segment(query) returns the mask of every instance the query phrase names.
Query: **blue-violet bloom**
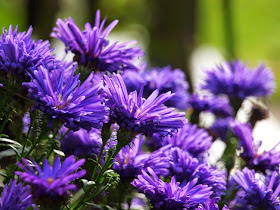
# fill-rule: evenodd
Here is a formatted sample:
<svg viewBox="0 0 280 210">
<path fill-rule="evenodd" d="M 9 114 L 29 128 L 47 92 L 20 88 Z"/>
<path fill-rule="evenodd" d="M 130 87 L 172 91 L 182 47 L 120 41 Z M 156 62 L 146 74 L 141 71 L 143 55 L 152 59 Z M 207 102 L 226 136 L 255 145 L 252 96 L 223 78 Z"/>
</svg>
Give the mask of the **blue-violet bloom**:
<svg viewBox="0 0 280 210">
<path fill-rule="evenodd" d="M 66 203 L 69 196 L 70 190 L 76 190 L 76 185 L 69 183 L 76 179 L 80 178 L 85 175 L 86 171 L 82 170 L 75 172 L 78 168 L 84 164 L 85 159 L 75 160 L 74 156 L 67 157 L 61 165 L 60 157 L 56 156 L 54 161 L 53 168 L 45 158 L 42 170 L 39 165 L 34 161 L 31 162 L 34 164 L 36 170 L 33 169 L 30 164 L 26 159 L 22 159 L 23 164 L 19 162 L 16 164 L 25 172 L 16 171 L 15 174 L 19 176 L 20 180 L 28 184 L 32 187 L 32 195 L 34 202 L 45 207 L 57 207 Z"/>
<path fill-rule="evenodd" d="M 210 201 L 211 189 L 212 188 L 201 184 L 197 185 L 197 179 L 191 180 L 190 182 L 181 184 L 181 185 L 177 182 L 175 177 L 172 177 L 170 183 L 163 182 L 154 172 L 151 168 L 147 168 L 148 172 L 142 171 L 142 174 L 138 176 L 138 179 L 135 179 L 132 183 L 133 186 L 137 188 L 140 193 L 144 193 L 156 210 L 157 209 L 170 209 L 168 210 L 175 209 L 177 210 L 182 209 L 186 209 L 197 206 L 206 202 Z"/>
<path fill-rule="evenodd" d="M 112 44 L 107 40 L 107 37 L 112 30 L 117 24 L 119 20 L 115 20 L 111 23 L 103 30 L 106 18 L 100 23 L 100 12 L 101 11 L 97 10 L 95 19 L 95 23 L 93 28 L 90 23 L 85 23 L 85 29 L 82 31 L 78 28 L 73 19 L 70 17 L 64 21 L 59 18 L 56 23 L 58 25 L 53 30 L 51 36 L 61 40 L 66 46 L 66 51 L 70 51 L 75 54 L 74 61 L 76 61 L 81 65 L 89 67 L 94 67 L 96 71 L 103 71 L 116 72 L 119 70 L 134 69 L 138 69 L 133 63 L 136 58 L 144 55 L 141 49 L 137 47 L 128 47 L 135 42 L 121 43 L 116 42 Z"/>
<path fill-rule="evenodd" d="M 232 175 L 232 179 L 237 185 L 238 192 L 235 200 L 231 202 L 230 208 L 239 209 L 280 209 L 279 195 L 280 189 L 280 183 L 275 190 L 272 189 L 275 179 L 275 171 L 269 181 L 268 185 L 262 184 L 260 180 L 257 177 L 254 170 L 250 170 L 245 167 L 242 171 L 238 171 Z"/>
<path fill-rule="evenodd" d="M 17 76 L 21 78 L 27 78 L 26 73 L 27 71 L 42 65 L 49 69 L 55 69 L 59 64 L 51 54 L 53 49 L 50 49 L 50 43 L 47 41 L 43 41 L 41 40 L 35 41 L 30 38 L 32 33 L 32 27 L 29 28 L 27 32 L 18 32 L 18 25 L 13 31 L 13 27 L 11 24 L 7 32 L 3 27 L 3 32 L 1 36 L 0 43 L 0 70 L 4 71 L 8 74 L 12 74 Z"/>
<path fill-rule="evenodd" d="M 61 145 L 61 149 L 67 157 L 68 156 L 73 155 L 77 157 L 93 157 L 93 158 L 99 155 L 102 142 L 102 140 L 100 134 L 100 130 L 94 128 L 88 132 L 84 128 L 83 130 L 82 128 L 75 132 L 71 131 L 65 135 L 62 139 L 60 143 Z M 63 135 L 68 130 L 64 127 L 62 127 L 61 131 L 61 135 Z"/>
<path fill-rule="evenodd" d="M 233 110 L 230 105 L 228 100 L 225 98 L 219 97 L 215 97 L 207 95 L 201 96 L 196 93 L 195 93 L 190 97 L 189 102 L 194 112 L 198 113 L 203 112 L 210 112 L 214 114 L 215 115 L 222 117 L 228 117 L 233 115 Z"/>
<path fill-rule="evenodd" d="M 242 148 L 242 152 L 240 155 L 245 161 L 247 167 L 254 169 L 258 171 L 264 172 L 268 169 L 273 171 L 279 169 L 280 159 L 280 151 L 276 148 L 280 143 L 276 144 L 273 148 L 267 151 L 259 152 L 259 148 L 262 144 L 254 144 L 254 140 L 252 134 L 252 129 L 249 123 L 245 124 L 237 122 L 232 122 L 231 125 L 232 130 L 235 135 L 239 138 L 239 147 Z"/>
<path fill-rule="evenodd" d="M 104 92 L 107 98 L 106 105 L 110 108 L 111 114 L 111 120 L 116 121 L 121 128 L 128 130 L 136 134 L 144 134 L 147 136 L 151 136 L 155 133 L 165 136 L 173 133 L 183 126 L 187 122 L 184 117 L 186 113 L 180 112 L 174 112 L 174 108 L 168 108 L 163 104 L 174 95 L 170 92 L 165 93 L 158 96 L 159 92 L 160 91 L 156 90 L 146 99 L 142 97 L 143 90 L 142 88 L 138 96 L 136 90 L 128 94 L 126 87 L 122 78 L 119 74 L 116 74 L 111 77 L 104 75 Z"/>
<path fill-rule="evenodd" d="M 166 66 L 161 68 L 158 67 L 147 70 L 147 65 L 143 65 L 143 66 L 140 72 L 130 71 L 125 71 L 123 75 L 124 81 L 129 92 L 136 90 L 139 92 L 142 86 L 144 86 L 143 97 L 146 98 L 154 91 L 158 89 L 160 94 L 170 91 L 176 94 L 172 98 L 164 103 L 167 107 L 173 107 L 177 108 L 181 110 L 186 110 L 189 106 L 188 102 L 189 98 L 189 94 L 188 91 L 189 85 L 186 79 L 185 73 L 181 69 L 176 69 L 172 70 L 170 66 Z"/>
<path fill-rule="evenodd" d="M 202 89 L 206 89 L 215 95 L 225 94 L 226 95 L 233 99 L 236 98 L 243 100 L 249 96 L 260 97 L 265 97 L 270 95 L 273 93 L 275 86 L 274 77 L 272 71 L 267 68 L 263 65 L 258 66 L 256 69 L 250 69 L 244 64 L 238 60 L 231 62 L 226 62 L 214 69 L 207 71 L 207 77 L 204 84 L 202 85 Z"/>
<path fill-rule="evenodd" d="M 33 205 L 32 202 L 32 198 L 29 186 L 22 186 L 22 183 L 17 184 L 17 180 L 11 180 L 9 185 L 5 185 L 1 196 L 0 203 L 0 209 L 3 210 L 24 210 Z"/>
<path fill-rule="evenodd" d="M 35 101 L 34 107 L 49 115 L 49 126 L 51 126 L 53 119 L 58 119 L 63 122 L 65 126 L 77 132 L 78 128 L 83 128 L 89 131 L 93 128 L 101 128 L 103 122 L 107 120 L 108 110 L 102 102 L 102 98 L 97 92 L 101 89 L 100 85 L 94 85 L 90 82 L 94 76 L 92 72 L 85 81 L 80 86 L 79 75 L 74 76 L 74 71 L 68 79 L 67 83 L 63 85 L 64 77 L 64 71 L 56 71 L 50 72 L 44 67 L 40 66 L 37 70 L 29 74 L 32 81 L 23 83 L 28 89 L 28 96 Z"/>
</svg>

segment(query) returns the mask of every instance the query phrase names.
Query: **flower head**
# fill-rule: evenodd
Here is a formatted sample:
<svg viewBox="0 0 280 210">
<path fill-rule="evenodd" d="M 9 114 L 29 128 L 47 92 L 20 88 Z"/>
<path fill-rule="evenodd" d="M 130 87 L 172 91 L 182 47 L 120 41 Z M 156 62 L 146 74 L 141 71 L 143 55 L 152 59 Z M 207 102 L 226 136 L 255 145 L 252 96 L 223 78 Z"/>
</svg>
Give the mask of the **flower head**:
<svg viewBox="0 0 280 210">
<path fill-rule="evenodd" d="M 212 196 L 214 197 L 223 195 L 226 188 L 226 180 L 225 182 L 226 174 L 222 171 L 220 171 L 215 168 L 210 166 L 206 163 L 202 163 L 197 159 L 191 156 L 188 152 L 184 151 L 177 147 L 171 149 L 167 155 L 169 156 L 170 160 L 170 172 L 169 176 L 176 176 L 176 180 L 181 182 L 186 181 L 188 182 L 196 178 L 197 180 L 197 184 L 202 184 L 211 187 L 213 192 Z"/>
<path fill-rule="evenodd" d="M 211 188 L 201 184 L 197 185 L 197 178 L 187 183 L 184 183 L 181 185 L 177 182 L 175 177 L 171 177 L 171 182 L 169 183 L 164 182 L 158 178 L 158 177 L 151 168 L 147 168 L 148 172 L 142 171 L 142 174 L 138 176 L 138 179 L 135 179 L 132 183 L 133 186 L 137 188 L 139 192 L 144 193 L 156 210 L 157 209 L 184 209 L 197 206 L 202 203 L 210 201 L 210 196 L 212 192 L 210 190 Z"/>
<path fill-rule="evenodd" d="M 178 129 L 177 133 L 171 136 L 167 136 L 162 138 L 158 135 L 154 135 L 152 139 L 151 139 L 147 142 L 149 147 L 158 148 L 165 145 L 170 144 L 174 147 L 178 147 L 183 150 L 189 152 L 192 156 L 196 157 L 200 157 L 204 155 L 207 150 L 211 147 L 212 143 L 212 138 L 204 129 L 196 127 L 198 126 L 196 125 L 191 125 L 190 123 L 186 123 L 182 128 Z"/>
<path fill-rule="evenodd" d="M 22 183 L 16 184 L 18 182 L 15 180 L 11 180 L 9 186 L 7 184 L 5 185 L 1 196 L 0 203 L 0 209 L 3 210 L 24 210 L 32 206 L 32 200 L 29 186 L 22 186 Z"/>
<path fill-rule="evenodd" d="M 211 125 L 210 130 L 211 135 L 212 135 L 217 138 L 218 136 L 221 140 L 226 141 L 227 139 L 228 132 L 230 129 L 230 125 L 232 121 L 234 121 L 235 120 L 231 117 L 226 117 L 228 118 L 222 118 L 216 119 L 214 123 Z"/>
<path fill-rule="evenodd" d="M 273 171 L 279 169 L 280 159 L 280 152 L 276 148 L 279 144 L 279 143 L 274 146 L 271 150 L 260 152 L 259 151 L 260 144 L 258 145 L 254 144 L 254 140 L 252 134 L 252 129 L 250 125 L 248 124 L 244 124 L 236 122 L 231 124 L 232 130 L 234 133 L 239 139 L 239 147 L 243 150 L 241 154 L 241 156 L 245 161 L 247 166 L 250 168 L 263 172 L 268 169 Z"/>
<path fill-rule="evenodd" d="M 189 106 L 188 102 L 189 96 L 188 90 L 189 86 L 183 71 L 179 69 L 172 70 L 170 66 L 166 66 L 161 68 L 153 68 L 147 71 L 146 64 L 143 69 L 139 73 L 134 71 L 126 71 L 123 76 L 124 81 L 129 92 L 131 92 L 135 90 L 140 91 L 141 87 L 144 86 L 143 91 L 143 95 L 146 99 L 154 90 L 158 89 L 160 94 L 170 91 L 176 94 L 172 98 L 164 103 L 167 107 L 174 107 L 182 110 L 186 110 Z"/>
<path fill-rule="evenodd" d="M 60 159 L 57 155 L 54 161 L 53 168 L 45 158 L 42 170 L 39 165 L 35 161 L 31 161 L 35 166 L 36 171 L 32 168 L 26 159 L 22 159 L 23 165 L 19 162 L 16 164 L 25 172 L 16 171 L 15 174 L 19 176 L 20 179 L 26 183 L 30 184 L 32 188 L 32 196 L 35 202 L 43 206 L 52 207 L 56 207 L 65 203 L 68 199 L 70 190 L 76 190 L 76 186 L 74 184 L 70 184 L 70 182 L 85 175 L 86 171 L 82 170 L 75 172 L 85 161 L 84 159 L 81 159 L 76 162 L 74 156 L 71 156 L 65 159 L 61 165 Z"/>
<path fill-rule="evenodd" d="M 209 95 L 199 96 L 199 95 L 195 93 L 190 98 L 189 102 L 195 112 L 199 113 L 202 112 L 210 112 L 218 116 L 225 117 L 231 116 L 233 115 L 233 111 L 230 105 L 228 100 L 226 98 L 207 96 Z"/>
<path fill-rule="evenodd" d="M 273 190 L 272 187 L 274 183 L 275 179 L 275 173 L 271 178 L 268 185 L 262 184 L 260 182 L 257 178 L 254 170 L 249 170 L 248 168 L 244 168 L 242 171 L 238 171 L 234 174 L 232 176 L 233 181 L 237 184 L 237 189 L 241 192 L 238 193 L 236 199 L 231 203 L 232 207 L 236 206 L 244 209 L 280 209 L 279 195 L 280 189 L 280 185 L 278 185 L 277 189 Z"/>
<path fill-rule="evenodd" d="M 111 78 L 106 75 L 104 77 L 104 91 L 108 100 L 106 101 L 106 105 L 110 108 L 111 112 L 111 119 L 119 124 L 120 127 L 130 131 L 137 134 L 144 134 L 147 136 L 151 136 L 155 133 L 157 133 L 164 136 L 172 133 L 182 126 L 186 123 L 186 119 L 184 117 L 185 113 L 178 113 L 174 112 L 174 108 L 168 108 L 162 104 L 175 95 L 169 92 L 162 94 L 158 96 L 159 92 L 160 91 L 156 90 L 146 99 L 142 97 L 142 90 L 137 97 L 137 91 L 131 92 L 129 95 L 122 78 L 120 75 L 115 75 Z"/>
<path fill-rule="evenodd" d="M 237 98 L 243 100 L 247 97 L 251 96 L 258 97 L 264 97 L 268 96 L 272 94 L 275 87 L 274 77 L 272 72 L 263 65 L 261 65 L 254 70 L 250 70 L 247 66 L 240 61 L 235 61 L 233 62 L 225 62 L 223 65 L 219 66 L 215 69 L 209 70 L 207 73 L 207 77 L 204 84 L 203 83 L 202 88 L 208 90 L 215 95 L 223 94 L 227 95 L 231 98 Z"/>
<path fill-rule="evenodd" d="M 90 23 L 85 23 L 85 29 L 82 31 L 79 29 L 71 17 L 70 17 L 64 21 L 60 19 L 57 20 L 57 27 L 54 28 L 51 36 L 61 40 L 66 46 L 66 51 L 72 51 L 75 55 L 74 60 L 78 62 L 81 66 L 82 65 L 90 67 L 94 67 L 96 70 L 103 71 L 115 72 L 119 70 L 134 69 L 138 69 L 133 63 L 134 59 L 144 55 L 140 48 L 134 47 L 127 47 L 135 42 L 121 43 L 116 42 L 110 45 L 107 39 L 108 35 L 117 24 L 119 20 L 116 20 L 109 24 L 109 26 L 103 30 L 106 18 L 100 23 L 100 12 L 101 11 L 97 10 L 95 19 L 95 23 L 93 28 Z"/>
<path fill-rule="evenodd" d="M 52 120 L 57 118 L 64 123 L 66 127 L 73 129 L 75 131 L 81 128 L 83 128 L 89 131 L 92 127 L 99 128 L 102 126 L 102 122 L 106 121 L 107 117 L 108 111 L 104 104 L 101 102 L 101 98 L 97 91 L 101 90 L 99 85 L 93 86 L 91 82 L 93 76 L 92 72 L 87 79 L 80 86 L 79 75 L 74 76 L 74 70 L 66 84 L 63 83 L 64 79 L 64 71 L 56 71 L 50 72 L 44 67 L 40 66 L 37 70 L 29 74 L 32 81 L 23 83 L 28 89 L 28 96 L 36 101 L 34 107 L 49 115 L 49 127 L 52 123 Z"/>
<path fill-rule="evenodd" d="M 90 157 L 93 153 L 93 155 L 98 156 L 100 151 L 101 143 L 102 145 L 102 140 L 100 136 L 100 131 L 97 129 L 93 129 L 88 132 L 82 128 L 75 132 L 71 131 L 69 133 L 64 136 L 60 143 L 61 143 L 61 149 L 65 154 L 67 156 L 73 155 L 77 157 Z M 67 130 L 64 126 L 62 129 L 62 133 L 65 133 Z"/>
<path fill-rule="evenodd" d="M 0 43 L 0 70 L 5 71 L 6 73 L 15 75 L 21 78 L 26 78 L 26 71 L 34 67 L 38 67 L 39 65 L 43 65 L 50 69 L 56 68 L 56 65 L 59 65 L 51 54 L 50 43 L 47 41 L 41 41 L 43 40 L 35 41 L 30 38 L 32 31 L 32 27 L 29 28 L 27 32 L 18 32 L 18 26 L 13 31 L 13 27 L 11 24 L 7 32 L 4 27 L 3 32 L 1 36 Z"/>
<path fill-rule="evenodd" d="M 147 170 L 147 166 L 153 168 L 154 172 L 157 174 L 165 176 L 169 173 L 169 158 L 164 155 L 164 152 L 168 149 L 170 149 L 170 146 L 158 150 L 148 154 L 141 150 L 142 145 L 145 140 L 144 136 L 138 135 L 131 143 L 131 145 L 128 145 L 122 148 L 120 152 L 116 155 L 115 161 L 112 168 L 117 171 L 123 181 L 127 181 L 131 178 L 136 178 L 137 175 L 141 174 L 141 170 Z"/>
</svg>

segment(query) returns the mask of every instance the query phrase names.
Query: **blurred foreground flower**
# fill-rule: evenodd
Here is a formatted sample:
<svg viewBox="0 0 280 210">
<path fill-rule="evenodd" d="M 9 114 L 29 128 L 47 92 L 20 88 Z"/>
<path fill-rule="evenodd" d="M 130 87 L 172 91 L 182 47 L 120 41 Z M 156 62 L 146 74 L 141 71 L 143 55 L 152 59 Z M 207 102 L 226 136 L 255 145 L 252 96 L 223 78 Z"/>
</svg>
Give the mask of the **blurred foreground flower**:
<svg viewBox="0 0 280 210">
<path fill-rule="evenodd" d="M 3 210 L 24 210 L 32 206 L 32 200 L 30 192 L 30 187 L 28 186 L 22 186 L 22 183 L 20 183 L 17 185 L 16 186 L 17 181 L 15 180 L 11 180 L 9 186 L 7 184 L 5 185 L 1 196 L 0 203 L 0 209 Z"/>
</svg>

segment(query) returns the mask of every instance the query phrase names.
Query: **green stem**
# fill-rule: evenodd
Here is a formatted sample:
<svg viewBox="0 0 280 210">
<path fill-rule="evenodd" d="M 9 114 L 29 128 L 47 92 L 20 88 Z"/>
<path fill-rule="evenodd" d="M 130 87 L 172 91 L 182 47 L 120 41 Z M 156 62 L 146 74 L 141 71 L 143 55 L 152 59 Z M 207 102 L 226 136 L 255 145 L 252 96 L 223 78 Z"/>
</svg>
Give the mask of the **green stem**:
<svg viewBox="0 0 280 210">
<path fill-rule="evenodd" d="M 48 130 L 46 121 L 44 119 L 44 124 L 43 122 L 42 126 L 39 136 L 38 135 L 35 141 L 32 145 L 28 152 L 24 155 L 25 158 L 28 157 L 35 148 L 45 134 L 46 131 Z"/>
<path fill-rule="evenodd" d="M 35 113 L 33 116 L 33 113 L 29 112 L 30 116 L 30 123 L 29 125 L 28 132 L 24 140 L 24 142 L 20 158 L 20 160 L 23 156 L 27 141 L 29 137 L 30 133 L 32 129 L 33 121 L 34 123 L 34 119 Z"/>
</svg>

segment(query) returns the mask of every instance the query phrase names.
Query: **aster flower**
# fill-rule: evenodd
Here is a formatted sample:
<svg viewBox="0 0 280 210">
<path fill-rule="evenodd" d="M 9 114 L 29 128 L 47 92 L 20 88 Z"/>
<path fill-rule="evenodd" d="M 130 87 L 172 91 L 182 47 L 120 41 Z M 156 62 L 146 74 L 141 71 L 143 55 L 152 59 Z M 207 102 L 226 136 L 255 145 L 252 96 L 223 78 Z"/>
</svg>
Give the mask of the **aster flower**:
<svg viewBox="0 0 280 210">
<path fill-rule="evenodd" d="M 66 46 L 66 51 L 70 51 L 75 54 L 74 61 L 76 61 L 81 65 L 90 67 L 94 67 L 95 70 L 104 71 L 115 72 L 119 70 L 134 69 L 138 69 L 133 63 L 134 59 L 144 55 L 140 48 L 134 47 L 127 47 L 135 42 L 131 42 L 125 43 L 120 44 L 117 42 L 110 44 L 107 37 L 112 30 L 118 22 L 118 19 L 109 24 L 109 26 L 103 30 L 106 18 L 100 23 L 100 12 L 98 9 L 96 13 L 95 23 L 93 28 L 90 23 L 85 23 L 85 29 L 82 31 L 78 28 L 73 19 L 70 17 L 64 21 L 60 19 L 57 20 L 57 27 L 54 28 L 51 36 L 61 40 Z"/>
<path fill-rule="evenodd" d="M 197 185 L 197 178 L 187 183 L 181 185 L 177 182 L 175 177 L 172 177 L 170 183 L 166 183 L 159 179 L 158 177 L 151 168 L 147 168 L 148 172 L 142 171 L 142 174 L 138 176 L 138 179 L 135 179 L 132 183 L 133 186 L 137 188 L 139 192 L 144 193 L 156 210 L 157 209 L 186 209 L 197 206 L 202 203 L 210 201 L 210 196 L 212 192 L 210 190 L 211 188 L 201 184 Z"/>
<path fill-rule="evenodd" d="M 280 159 L 280 152 L 276 148 L 279 144 L 279 143 L 274 146 L 271 150 L 267 151 L 259 152 L 259 147 L 262 145 L 258 145 L 254 144 L 254 140 L 252 134 L 252 129 L 250 125 L 248 124 L 244 124 L 236 122 L 231 124 L 232 131 L 233 131 L 235 135 L 239 138 L 239 147 L 243 150 L 241 154 L 240 154 L 243 159 L 245 160 L 246 164 L 248 167 L 259 171 L 264 172 L 268 169 L 273 171 L 279 169 Z"/>
<path fill-rule="evenodd" d="M 165 145 L 170 144 L 174 147 L 178 147 L 183 150 L 189 152 L 192 156 L 197 157 L 202 157 L 209 148 L 211 147 L 212 143 L 212 138 L 204 129 L 196 127 L 198 126 L 196 125 L 191 125 L 190 123 L 186 123 L 182 128 L 178 129 L 177 133 L 171 136 L 167 136 L 162 138 L 158 135 L 154 135 L 152 139 L 149 139 L 147 143 L 149 147 L 156 149 L 160 147 Z"/>
<path fill-rule="evenodd" d="M 218 116 L 225 117 L 231 116 L 233 115 L 233 111 L 230 105 L 228 100 L 226 98 L 218 97 L 213 97 L 208 95 L 200 96 L 197 94 L 195 93 L 190 97 L 189 102 L 195 112 L 199 113 L 202 112 L 210 112 Z"/>
<path fill-rule="evenodd" d="M 16 171 L 15 174 L 19 176 L 20 179 L 26 183 L 30 184 L 32 188 L 32 196 L 35 202 L 38 204 L 48 208 L 61 206 L 66 203 L 69 196 L 70 190 L 76 190 L 76 185 L 69 183 L 75 179 L 80 178 L 85 175 L 86 171 L 82 170 L 75 172 L 85 161 L 84 159 L 81 159 L 76 162 L 74 156 L 67 157 L 61 165 L 60 157 L 56 156 L 54 161 L 53 168 L 45 158 L 42 170 L 39 165 L 35 161 L 31 161 L 35 166 L 36 171 L 32 168 L 26 159 L 22 159 L 23 164 L 19 162 L 16 164 L 25 172 Z"/>
<path fill-rule="evenodd" d="M 188 152 L 184 151 L 177 147 L 171 149 L 167 155 L 170 157 L 170 172 L 169 176 L 176 176 L 176 180 L 181 182 L 186 181 L 188 182 L 196 178 L 197 178 L 197 184 L 202 184 L 211 187 L 213 192 L 212 196 L 214 197 L 223 195 L 226 188 L 226 174 L 222 171 L 220 171 L 215 168 L 210 166 L 206 163 L 202 163 L 197 159 L 191 156 Z"/>
<path fill-rule="evenodd" d="M 23 83 L 28 89 L 28 96 L 35 101 L 34 107 L 49 115 L 49 126 L 51 126 L 53 119 L 58 119 L 64 123 L 66 127 L 70 128 L 76 131 L 80 128 L 83 128 L 89 131 L 93 128 L 100 128 L 103 122 L 107 120 L 107 109 L 101 101 L 101 97 L 97 94 L 101 87 L 98 85 L 94 86 L 91 82 L 93 76 L 92 72 L 87 79 L 80 86 L 79 75 L 74 76 L 73 73 L 68 79 L 67 83 L 63 85 L 64 77 L 64 71 L 56 71 L 50 72 L 44 67 L 40 66 L 37 70 L 29 74 L 32 81 Z"/>
<path fill-rule="evenodd" d="M 18 32 L 18 26 L 13 31 L 13 27 L 11 24 L 7 32 L 3 27 L 3 32 L 1 36 L 0 43 L 0 70 L 5 71 L 6 73 L 15 75 L 21 78 L 26 78 L 26 71 L 34 67 L 36 68 L 40 65 L 44 65 L 49 69 L 53 69 L 59 66 L 59 62 L 55 61 L 54 57 L 51 54 L 50 43 L 47 41 L 41 41 L 43 40 L 35 41 L 30 38 L 32 31 L 32 27 L 29 28 L 27 32 Z"/>
<path fill-rule="evenodd" d="M 222 118 L 216 119 L 214 123 L 213 123 L 209 129 L 210 134 L 217 138 L 219 137 L 221 140 L 226 141 L 227 139 L 228 132 L 230 129 L 230 123 L 235 120 L 231 117 L 226 117 L 228 118 Z"/>
<path fill-rule="evenodd" d="M 11 180 L 9 186 L 7 184 L 5 185 L 1 196 L 0 203 L 0 209 L 3 210 L 24 210 L 33 205 L 31 196 L 30 191 L 30 187 L 28 186 L 22 186 L 22 183 L 16 184 L 18 182 L 15 180 Z"/>
<path fill-rule="evenodd" d="M 146 170 L 148 166 L 152 168 L 156 174 L 166 176 L 169 172 L 169 158 L 164 155 L 164 152 L 169 149 L 170 149 L 171 145 L 160 149 L 149 154 L 141 150 L 142 145 L 145 140 L 144 136 L 138 135 L 131 143 L 131 144 L 124 147 L 121 150 L 117 155 L 114 163 L 112 167 L 120 176 L 123 181 L 126 181 L 137 176 L 137 175 L 141 174 L 141 170 Z"/>
<path fill-rule="evenodd" d="M 150 136 L 156 133 L 164 136 L 170 134 L 171 134 L 186 123 L 186 119 L 184 117 L 185 113 L 181 112 L 178 113 L 174 112 L 174 108 L 168 108 L 162 104 L 175 95 L 169 92 L 162 94 L 158 96 L 159 92 L 160 91 L 156 90 L 146 99 L 142 98 L 142 92 L 141 90 L 138 96 L 136 91 L 129 93 L 128 95 L 125 85 L 121 76 L 116 74 L 111 78 L 106 75 L 104 77 L 104 92 L 107 98 L 106 105 L 110 108 L 111 112 L 111 119 L 117 122 L 120 127 L 133 133 L 138 134 L 145 134 L 146 136 Z"/>
<path fill-rule="evenodd" d="M 261 65 L 255 69 L 251 70 L 244 64 L 240 61 L 236 61 L 232 62 L 226 62 L 214 69 L 207 71 L 207 77 L 204 84 L 203 83 L 202 88 L 208 90 L 215 95 L 225 94 L 234 100 L 236 98 L 242 100 L 250 96 L 259 97 L 264 97 L 268 96 L 272 94 L 275 87 L 274 77 L 272 72 L 263 65 Z"/>
<path fill-rule="evenodd" d="M 100 134 L 100 130 L 94 128 L 88 132 L 84 129 L 83 130 L 82 128 L 75 132 L 71 131 L 63 137 L 63 138 L 60 143 L 61 145 L 61 149 L 67 157 L 68 156 L 73 155 L 77 157 L 83 157 L 98 156 L 100 152 L 100 148 L 102 143 L 102 140 Z M 62 134 L 66 132 L 68 130 L 64 127 L 63 126 L 61 130 Z"/>
<path fill-rule="evenodd" d="M 234 174 L 232 176 L 233 181 L 237 184 L 237 188 L 242 193 L 238 193 L 236 199 L 230 204 L 237 209 L 280 209 L 279 194 L 280 190 L 280 186 L 279 184 L 276 190 L 272 189 L 275 179 L 275 172 L 270 180 L 268 185 L 262 184 L 260 182 L 257 178 L 254 170 L 249 170 L 248 168 L 244 168 L 242 171 L 238 171 Z"/>
<path fill-rule="evenodd" d="M 128 71 L 124 72 L 123 78 L 127 88 L 130 93 L 135 90 L 140 91 L 142 85 L 144 86 L 143 95 L 146 99 L 154 90 L 158 89 L 160 94 L 170 91 L 176 94 L 171 99 L 164 103 L 167 107 L 174 107 L 182 110 L 186 110 L 189 106 L 188 102 L 189 96 L 188 90 L 189 86 L 183 71 L 179 69 L 172 70 L 170 66 L 166 66 L 161 68 L 154 68 L 147 70 L 146 64 L 139 73 L 134 71 Z"/>
<path fill-rule="evenodd" d="M 216 203 L 218 199 L 216 198 L 212 198 L 210 202 L 207 202 L 203 204 L 201 204 L 194 210 L 219 210 L 219 206 Z M 223 206 L 222 210 L 229 210 L 229 209 L 225 204 L 224 207 Z"/>
</svg>

